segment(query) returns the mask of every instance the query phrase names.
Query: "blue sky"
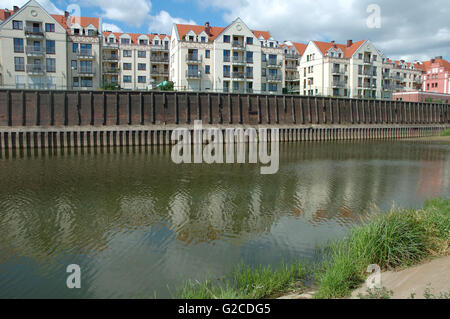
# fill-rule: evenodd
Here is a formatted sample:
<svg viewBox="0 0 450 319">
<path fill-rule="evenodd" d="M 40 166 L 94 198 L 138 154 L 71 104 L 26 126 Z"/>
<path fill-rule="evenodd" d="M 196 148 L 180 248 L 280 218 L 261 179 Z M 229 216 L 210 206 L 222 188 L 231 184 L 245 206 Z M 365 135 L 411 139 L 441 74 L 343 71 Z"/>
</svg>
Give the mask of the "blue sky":
<svg viewBox="0 0 450 319">
<path fill-rule="evenodd" d="M 328 41 L 333 40 L 344 44 L 349 38 L 355 41 L 369 39 L 387 57 L 394 59 L 404 59 L 409 61 L 427 60 L 440 55 L 450 59 L 450 25 L 448 21 L 450 14 L 449 0 L 376 0 L 211 0 L 36 0 L 52 13 L 57 12 L 61 13 L 75 4 L 80 5 L 82 16 L 102 16 L 105 27 L 114 31 L 142 33 L 171 33 L 172 23 L 204 24 L 207 20 L 214 26 L 226 26 L 239 16 L 251 29 L 270 31 L 273 37 L 281 42 L 285 40 L 307 43 L 311 40 Z M 10 8 L 14 5 L 23 5 L 28 0 L 0 0 L 0 8 Z M 379 27 L 368 26 L 375 16 L 379 20 Z M 379 9 L 371 11 L 374 5 Z"/>
</svg>

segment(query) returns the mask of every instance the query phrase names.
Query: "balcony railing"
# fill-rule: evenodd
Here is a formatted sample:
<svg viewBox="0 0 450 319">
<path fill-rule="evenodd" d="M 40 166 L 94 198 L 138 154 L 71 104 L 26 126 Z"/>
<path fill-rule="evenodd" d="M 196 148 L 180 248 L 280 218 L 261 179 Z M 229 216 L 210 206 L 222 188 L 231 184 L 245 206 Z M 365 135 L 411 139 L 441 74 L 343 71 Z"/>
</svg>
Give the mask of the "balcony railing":
<svg viewBox="0 0 450 319">
<path fill-rule="evenodd" d="M 344 70 L 340 69 L 332 69 L 332 73 L 334 74 L 338 74 L 342 75 L 340 74 L 345 74 L 346 72 Z"/>
<path fill-rule="evenodd" d="M 26 67 L 26 72 L 28 73 L 37 74 L 41 74 L 45 73 L 45 66 L 41 65 L 29 64 Z"/>
<path fill-rule="evenodd" d="M 242 72 L 233 72 L 232 74 L 232 78 L 235 79 L 245 79 L 245 74 Z"/>
<path fill-rule="evenodd" d="M 243 57 L 239 57 L 233 56 L 232 61 L 233 64 L 245 64 L 244 58 Z"/>
<path fill-rule="evenodd" d="M 288 81 L 292 82 L 297 81 L 301 80 L 300 79 L 300 75 L 295 75 L 297 76 L 286 76 L 285 80 Z"/>
<path fill-rule="evenodd" d="M 230 78 L 230 72 L 224 72 L 223 77 L 226 78 Z"/>
<path fill-rule="evenodd" d="M 169 71 L 168 70 L 164 70 L 152 69 L 151 71 L 151 75 L 158 76 L 167 76 L 169 75 Z"/>
<path fill-rule="evenodd" d="M 199 55 L 191 54 L 187 54 L 186 57 L 186 62 L 189 63 L 195 63 L 197 64 L 202 62 L 202 57 L 197 56 Z"/>
<path fill-rule="evenodd" d="M 168 51 L 169 49 L 169 45 L 152 45 L 151 48 L 151 50 L 158 51 Z"/>
<path fill-rule="evenodd" d="M 115 61 L 119 60 L 119 56 L 117 55 L 104 55 L 103 58 L 103 60 L 108 61 Z"/>
<path fill-rule="evenodd" d="M 156 56 L 151 56 L 150 59 L 151 62 L 160 63 L 169 63 L 169 59 L 168 57 Z"/>
<path fill-rule="evenodd" d="M 347 87 L 347 82 L 339 81 L 333 81 L 332 84 L 333 87 L 338 87 L 343 88 Z"/>
<path fill-rule="evenodd" d="M 45 54 L 45 48 L 41 47 L 27 46 L 26 49 L 26 53 L 29 55 L 38 55 L 40 56 Z"/>
<path fill-rule="evenodd" d="M 25 35 L 29 37 L 37 36 L 38 37 L 43 37 L 44 35 L 44 31 L 42 28 L 38 27 L 34 27 L 28 26 L 29 27 L 25 27 Z"/>
<path fill-rule="evenodd" d="M 282 79 L 281 75 L 274 75 L 268 74 L 267 77 L 267 81 L 270 82 L 281 82 L 282 80 Z"/>
<path fill-rule="evenodd" d="M 366 64 L 371 64 L 373 62 L 371 58 L 364 57 L 366 58 L 363 59 L 363 63 Z"/>
<path fill-rule="evenodd" d="M 14 52 L 17 53 L 23 53 L 24 51 L 24 46 L 22 45 L 15 45 L 14 48 Z"/>
<path fill-rule="evenodd" d="M 117 49 L 119 48 L 119 44 L 117 43 L 113 43 L 107 42 L 103 44 L 103 48 L 110 49 Z"/>
<path fill-rule="evenodd" d="M 246 73 L 245 76 L 247 79 L 253 79 L 253 73 Z"/>
<path fill-rule="evenodd" d="M 78 70 L 78 74 L 83 75 L 95 75 L 96 73 L 96 68 L 94 67 L 79 67 Z"/>
<path fill-rule="evenodd" d="M 293 71 L 297 70 L 297 66 L 293 65 L 289 65 L 289 64 L 285 66 L 286 70 L 290 70 Z"/>
<path fill-rule="evenodd" d="M 231 60 L 230 56 L 224 56 L 224 62 L 230 62 Z"/>
<path fill-rule="evenodd" d="M 186 78 L 189 79 L 201 79 L 202 75 L 201 71 L 188 71 L 190 70 L 186 71 Z"/>
<path fill-rule="evenodd" d="M 113 67 L 105 67 L 103 70 L 104 73 L 112 74 L 116 74 L 119 73 L 119 68 Z"/>
<path fill-rule="evenodd" d="M 95 55 L 92 49 L 81 49 L 77 51 L 77 56 L 80 58 L 87 58 L 91 59 L 94 58 Z"/>
<path fill-rule="evenodd" d="M 244 50 L 245 48 L 245 43 L 240 41 L 233 41 L 232 44 L 233 49 L 237 49 Z"/>
<path fill-rule="evenodd" d="M 301 57 L 297 54 L 285 54 L 285 58 L 288 60 L 297 60 Z"/>
<path fill-rule="evenodd" d="M 267 62 L 267 66 L 270 67 L 281 67 L 281 65 L 282 63 L 277 61 L 277 59 L 268 59 Z"/>
</svg>

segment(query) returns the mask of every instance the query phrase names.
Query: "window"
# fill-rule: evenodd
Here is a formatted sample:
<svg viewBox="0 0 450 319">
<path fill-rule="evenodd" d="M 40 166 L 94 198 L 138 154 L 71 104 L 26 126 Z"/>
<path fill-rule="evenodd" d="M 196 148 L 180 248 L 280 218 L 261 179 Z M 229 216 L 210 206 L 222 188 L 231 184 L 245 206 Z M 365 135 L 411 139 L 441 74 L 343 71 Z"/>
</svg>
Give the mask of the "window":
<svg viewBox="0 0 450 319">
<path fill-rule="evenodd" d="M 205 72 L 206 74 L 210 74 L 210 67 L 211 66 L 207 65 L 205 67 Z"/>
<path fill-rule="evenodd" d="M 266 77 L 266 70 L 264 67 L 262 70 L 262 76 L 265 77 Z"/>
<path fill-rule="evenodd" d="M 22 30 L 23 28 L 23 22 L 21 21 L 17 21 L 13 20 L 13 29 L 18 30 Z"/>
<path fill-rule="evenodd" d="M 130 44 L 130 39 L 126 38 L 122 38 L 121 40 L 120 38 L 120 43 L 123 44 Z"/>
<path fill-rule="evenodd" d="M 210 50 L 205 50 L 205 57 L 209 59 L 210 57 Z"/>
<path fill-rule="evenodd" d="M 246 55 L 246 59 L 247 63 L 253 63 L 253 52 L 249 51 L 247 51 Z"/>
<path fill-rule="evenodd" d="M 56 72 L 56 60 L 53 58 L 47 58 L 46 61 L 46 68 L 47 72 Z"/>
<path fill-rule="evenodd" d="M 230 62 L 230 50 L 224 50 L 224 62 Z"/>
<path fill-rule="evenodd" d="M 85 73 L 92 73 L 93 71 L 93 66 L 92 61 L 80 61 L 80 71 L 78 72 Z"/>
<path fill-rule="evenodd" d="M 23 53 L 24 51 L 24 43 L 23 39 L 19 38 L 14 38 L 14 52 L 17 53 Z"/>
<path fill-rule="evenodd" d="M 91 87 L 93 86 L 93 82 L 91 77 L 82 77 L 81 80 L 81 87 Z"/>
<path fill-rule="evenodd" d="M 131 76 L 124 76 L 123 78 L 123 82 L 126 83 L 131 83 Z"/>
<path fill-rule="evenodd" d="M 138 76 L 138 83 L 146 83 L 146 76 Z"/>
<path fill-rule="evenodd" d="M 204 43 L 206 42 L 206 37 L 202 36 L 201 38 L 201 42 Z"/>
<path fill-rule="evenodd" d="M 138 58 L 146 58 L 146 51 L 138 51 Z"/>
<path fill-rule="evenodd" d="M 266 90 L 266 83 L 262 83 L 261 86 L 262 93 L 263 92 L 267 91 Z"/>
<path fill-rule="evenodd" d="M 123 50 L 123 56 L 126 57 L 132 57 L 132 51 L 130 50 Z"/>
<path fill-rule="evenodd" d="M 238 89 L 239 91 L 239 82 L 233 82 L 233 90 L 237 91 Z"/>
<path fill-rule="evenodd" d="M 262 54 L 262 62 L 266 62 L 267 60 L 267 58 L 266 54 Z"/>
<path fill-rule="evenodd" d="M 46 53 L 49 54 L 55 54 L 55 40 L 46 40 Z"/>
<path fill-rule="evenodd" d="M 123 69 L 126 70 L 131 70 L 131 63 L 123 63 Z"/>
<path fill-rule="evenodd" d="M 88 31 L 88 36 L 92 36 L 96 35 L 96 30 L 90 29 Z"/>
<path fill-rule="evenodd" d="M 363 58 L 363 54 L 361 53 L 359 53 L 358 57 L 361 61 Z"/>
<path fill-rule="evenodd" d="M 77 60 L 72 60 L 71 62 L 71 66 L 73 70 L 77 70 L 77 66 L 78 66 Z"/>
<path fill-rule="evenodd" d="M 77 53 L 78 51 L 78 43 L 73 43 L 73 53 Z"/>
<path fill-rule="evenodd" d="M 73 80 L 73 87 L 79 87 L 79 78 L 78 77 L 74 77 Z"/>
<path fill-rule="evenodd" d="M 230 77 L 230 66 L 226 65 L 223 66 L 223 71 L 224 77 Z"/>
<path fill-rule="evenodd" d="M 246 43 L 249 45 L 253 45 L 253 38 L 251 37 L 247 37 L 246 39 Z"/>
<path fill-rule="evenodd" d="M 82 55 L 86 55 L 88 56 L 92 55 L 92 44 L 86 44 L 82 43 L 81 45 L 80 43 L 80 52 Z"/>
<path fill-rule="evenodd" d="M 46 23 L 45 26 L 45 31 L 48 32 L 55 32 L 55 24 L 50 23 Z"/>
<path fill-rule="evenodd" d="M 25 71 L 24 58 L 22 57 L 16 57 L 14 58 L 15 66 L 15 71 Z"/>
<path fill-rule="evenodd" d="M 230 43 L 230 36 L 228 35 L 224 35 L 223 38 L 223 42 L 226 43 Z"/>
<path fill-rule="evenodd" d="M 144 63 L 139 63 L 138 66 L 138 70 L 143 71 L 147 70 L 146 69 L 146 64 Z"/>
</svg>

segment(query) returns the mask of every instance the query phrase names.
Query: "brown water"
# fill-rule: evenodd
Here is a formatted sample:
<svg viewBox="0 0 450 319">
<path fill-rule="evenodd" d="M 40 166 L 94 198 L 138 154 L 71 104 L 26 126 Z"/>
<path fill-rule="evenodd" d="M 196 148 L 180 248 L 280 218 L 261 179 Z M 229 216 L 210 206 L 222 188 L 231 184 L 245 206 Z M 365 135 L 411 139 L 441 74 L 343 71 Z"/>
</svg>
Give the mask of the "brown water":
<svg viewBox="0 0 450 319">
<path fill-rule="evenodd" d="M 316 256 L 316 249 L 330 239 L 341 238 L 349 228 L 371 213 L 371 208 L 376 204 L 382 211 L 396 206 L 419 207 L 429 196 L 450 196 L 450 145 L 404 142 L 342 142 L 338 143 L 309 143 L 287 144 L 281 146 L 280 169 L 277 175 L 260 175 L 260 166 L 252 164 L 220 165 L 176 165 L 171 162 L 168 149 L 161 148 L 109 150 L 74 150 L 51 153 L 11 153 L 0 160 L 0 297 L 109 298 L 170 297 L 185 279 L 224 278 L 238 263 L 279 265 L 284 261 L 300 258 L 311 259 Z M 66 267 L 70 264 L 81 265 L 82 287 L 78 291 L 66 288 Z"/>
</svg>

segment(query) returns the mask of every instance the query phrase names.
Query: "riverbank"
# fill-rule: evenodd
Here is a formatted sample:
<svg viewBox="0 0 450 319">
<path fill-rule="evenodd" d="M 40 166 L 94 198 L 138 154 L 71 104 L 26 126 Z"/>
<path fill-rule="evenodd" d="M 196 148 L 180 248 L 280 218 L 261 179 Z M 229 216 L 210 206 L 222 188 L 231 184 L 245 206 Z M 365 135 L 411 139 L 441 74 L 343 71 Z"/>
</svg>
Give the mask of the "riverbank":
<svg viewBox="0 0 450 319">
<path fill-rule="evenodd" d="M 434 142 L 442 144 L 450 144 L 450 136 L 432 136 L 428 137 L 417 138 L 409 139 L 405 139 L 408 141 L 428 142 Z"/>
<path fill-rule="evenodd" d="M 373 218 L 365 225 L 353 228 L 345 238 L 339 241 L 332 242 L 322 250 L 323 261 L 313 265 L 300 262 L 285 265 L 279 269 L 275 270 L 270 267 L 261 267 L 254 269 L 244 266 L 239 266 L 229 279 L 221 282 L 206 281 L 202 282 L 188 282 L 178 292 L 177 297 L 186 299 L 209 298 L 217 299 L 228 298 L 272 298 L 290 294 L 294 291 L 298 293 L 310 291 L 312 286 L 317 286 L 314 298 L 341 298 L 350 296 L 353 290 L 359 287 L 367 277 L 366 270 L 369 264 L 378 264 L 382 270 L 393 270 L 406 268 L 418 264 L 431 257 L 445 256 L 449 255 L 450 221 L 450 199 L 431 199 L 426 202 L 422 208 L 417 210 L 405 209 L 397 209 L 387 213 L 378 215 Z"/>
</svg>

